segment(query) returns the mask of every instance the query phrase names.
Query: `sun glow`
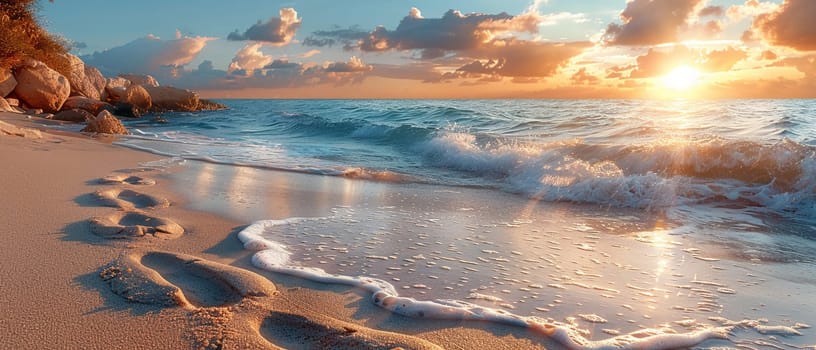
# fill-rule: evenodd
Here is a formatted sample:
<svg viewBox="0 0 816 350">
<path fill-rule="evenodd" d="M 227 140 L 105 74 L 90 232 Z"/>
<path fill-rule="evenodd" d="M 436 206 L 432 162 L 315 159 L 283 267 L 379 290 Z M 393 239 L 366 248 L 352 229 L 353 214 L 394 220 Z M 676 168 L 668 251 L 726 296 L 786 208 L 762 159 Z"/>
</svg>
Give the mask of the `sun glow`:
<svg viewBox="0 0 816 350">
<path fill-rule="evenodd" d="M 699 71 L 693 68 L 686 66 L 681 66 L 676 68 L 667 75 L 663 77 L 663 85 L 668 88 L 680 91 L 684 91 L 689 89 L 696 85 L 701 75 Z"/>
</svg>

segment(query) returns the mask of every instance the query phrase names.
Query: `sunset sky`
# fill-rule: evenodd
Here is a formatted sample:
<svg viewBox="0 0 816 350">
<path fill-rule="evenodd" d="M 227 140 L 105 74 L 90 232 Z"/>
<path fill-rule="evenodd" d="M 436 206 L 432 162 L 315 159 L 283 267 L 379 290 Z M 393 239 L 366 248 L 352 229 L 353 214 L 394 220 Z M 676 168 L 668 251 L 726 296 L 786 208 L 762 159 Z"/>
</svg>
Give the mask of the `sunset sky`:
<svg viewBox="0 0 816 350">
<path fill-rule="evenodd" d="M 291 98 L 619 98 L 727 97 L 737 98 L 816 97 L 816 0 L 759 0 L 556 0 L 382 1 L 364 0 L 341 2 L 334 0 L 287 1 L 161 1 L 115 2 L 96 0 L 43 2 L 41 13 L 45 26 L 75 43 L 73 51 L 107 75 L 122 73 L 152 74 L 165 84 L 198 90 L 205 97 Z"/>
</svg>

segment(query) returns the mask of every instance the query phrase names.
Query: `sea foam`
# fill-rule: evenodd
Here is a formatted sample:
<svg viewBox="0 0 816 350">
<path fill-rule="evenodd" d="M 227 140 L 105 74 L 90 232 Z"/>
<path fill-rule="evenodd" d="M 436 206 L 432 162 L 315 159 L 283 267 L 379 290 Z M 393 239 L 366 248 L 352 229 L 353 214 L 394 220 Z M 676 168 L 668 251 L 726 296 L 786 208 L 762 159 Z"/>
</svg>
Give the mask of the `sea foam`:
<svg viewBox="0 0 816 350">
<path fill-rule="evenodd" d="M 328 273 L 321 268 L 300 266 L 291 261 L 291 254 L 283 244 L 265 238 L 264 233 L 273 227 L 308 221 L 317 221 L 329 219 L 324 217 L 317 218 L 293 218 L 277 220 L 264 220 L 253 223 L 239 233 L 238 237 L 246 249 L 258 251 L 252 257 L 252 264 L 264 270 L 298 277 L 321 283 L 348 285 L 369 292 L 371 301 L 378 306 L 396 314 L 419 319 L 451 320 L 492 322 L 512 326 L 526 328 L 537 334 L 547 337 L 570 349 L 670 349 L 691 347 L 710 339 L 727 339 L 732 326 L 702 328 L 691 332 L 678 334 L 668 329 L 655 329 L 643 330 L 602 340 L 590 340 L 585 337 L 586 332 L 569 323 L 562 323 L 533 316 L 522 316 L 503 310 L 478 305 L 459 300 L 436 300 L 430 301 L 400 296 L 393 285 L 381 279 L 362 276 L 350 276 Z M 598 316 L 591 315 L 592 320 L 598 320 Z"/>
</svg>

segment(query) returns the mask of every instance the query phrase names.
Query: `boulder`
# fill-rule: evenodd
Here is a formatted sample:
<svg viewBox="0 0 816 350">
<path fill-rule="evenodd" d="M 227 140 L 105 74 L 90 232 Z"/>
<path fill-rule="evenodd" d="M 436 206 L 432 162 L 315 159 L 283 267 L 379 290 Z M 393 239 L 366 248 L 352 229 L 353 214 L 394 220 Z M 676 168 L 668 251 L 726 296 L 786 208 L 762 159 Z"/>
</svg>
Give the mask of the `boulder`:
<svg viewBox="0 0 816 350">
<path fill-rule="evenodd" d="M 144 87 L 140 85 L 130 85 L 125 92 L 125 97 L 124 102 L 131 104 L 135 107 L 143 111 L 148 111 L 152 106 L 152 99 L 150 95 Z"/>
<path fill-rule="evenodd" d="M 138 85 L 158 87 L 160 85 L 155 78 L 150 75 L 123 74 L 120 74 L 119 77 L 129 80 L 133 84 Z"/>
<path fill-rule="evenodd" d="M 116 104 L 117 102 L 124 101 L 127 88 L 116 86 L 118 87 L 106 87 L 107 98 L 106 99 L 109 103 Z"/>
<path fill-rule="evenodd" d="M 116 77 L 114 78 L 107 78 L 106 80 L 106 84 L 105 88 L 107 89 L 118 88 L 123 88 L 125 89 L 131 85 L 131 81 L 127 79 L 120 77 Z"/>
<path fill-rule="evenodd" d="M 77 109 L 81 109 L 87 111 L 93 115 L 97 115 L 103 110 L 113 111 L 115 107 L 108 103 L 80 96 L 72 96 L 67 99 L 63 105 L 63 110 Z"/>
<path fill-rule="evenodd" d="M 150 96 L 152 101 L 152 111 L 197 111 L 199 106 L 199 98 L 197 94 L 191 91 L 167 86 L 161 86 L 157 87 L 149 86 L 143 86 Z"/>
<path fill-rule="evenodd" d="M 101 100 L 101 96 L 105 89 L 107 82 L 103 75 L 97 68 L 91 66 L 85 65 L 85 74 L 89 81 L 93 86 L 95 90 L 99 92 L 99 98 L 96 98 Z"/>
<path fill-rule="evenodd" d="M 17 84 L 17 81 L 11 71 L 7 69 L 0 69 L 0 97 L 5 97 L 9 95 L 15 88 Z"/>
<path fill-rule="evenodd" d="M 67 77 L 71 87 L 71 96 L 83 96 L 98 100 L 101 96 L 101 91 L 97 89 L 93 81 L 86 75 L 86 67 L 83 61 L 77 56 L 69 54 L 65 54 L 64 57 L 70 62 L 71 68 L 71 74 Z"/>
<path fill-rule="evenodd" d="M 73 122 L 78 123 L 82 123 L 94 119 L 94 115 L 85 110 L 81 109 L 72 109 L 68 110 L 64 110 L 54 115 L 52 119 L 55 120 Z"/>
<path fill-rule="evenodd" d="M 11 107 L 19 107 L 20 105 L 20 101 L 18 100 L 19 99 L 6 97 L 5 99 Z"/>
<path fill-rule="evenodd" d="M 95 117 L 88 121 L 87 126 L 80 131 L 87 132 L 111 134 L 121 134 L 125 135 L 129 134 L 119 119 L 118 119 L 106 110 L 101 112 Z"/>
<path fill-rule="evenodd" d="M 27 105 L 34 108 L 40 108 L 49 112 L 54 112 L 58 111 L 64 102 L 69 96 L 71 89 L 68 79 L 43 63 L 32 59 L 28 59 L 16 70 L 15 77 L 18 83 L 13 92 Z"/>
</svg>

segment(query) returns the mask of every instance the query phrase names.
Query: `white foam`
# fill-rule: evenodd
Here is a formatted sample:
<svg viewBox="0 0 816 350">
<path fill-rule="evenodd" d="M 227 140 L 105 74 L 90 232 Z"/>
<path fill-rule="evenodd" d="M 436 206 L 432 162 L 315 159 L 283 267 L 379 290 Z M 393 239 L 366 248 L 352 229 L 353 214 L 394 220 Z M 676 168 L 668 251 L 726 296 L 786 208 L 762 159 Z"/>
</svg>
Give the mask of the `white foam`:
<svg viewBox="0 0 816 350">
<path fill-rule="evenodd" d="M 253 223 L 239 233 L 238 237 L 246 249 L 259 251 L 252 256 L 252 265 L 265 270 L 290 275 L 321 283 L 348 285 L 364 290 L 371 294 L 371 301 L 381 307 L 394 313 L 408 317 L 447 320 L 485 321 L 530 329 L 539 334 L 544 335 L 570 349 L 668 349 L 692 347 L 709 339 L 726 339 L 731 327 L 714 327 L 681 334 L 677 334 L 668 329 L 640 331 L 603 340 L 595 341 L 586 338 L 587 332 L 579 329 L 574 325 L 561 323 L 532 316 L 520 316 L 507 311 L 478 305 L 459 300 L 441 300 L 428 301 L 400 296 L 395 287 L 386 281 L 372 277 L 331 274 L 320 268 L 299 266 L 292 264 L 287 246 L 264 237 L 264 233 L 278 226 L 287 225 L 305 221 L 324 220 L 328 218 L 290 218 L 278 220 L 264 220 Z M 598 321 L 601 319 L 588 316 L 587 318 Z"/>
</svg>

